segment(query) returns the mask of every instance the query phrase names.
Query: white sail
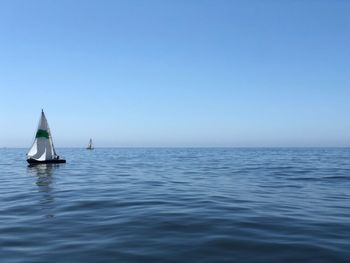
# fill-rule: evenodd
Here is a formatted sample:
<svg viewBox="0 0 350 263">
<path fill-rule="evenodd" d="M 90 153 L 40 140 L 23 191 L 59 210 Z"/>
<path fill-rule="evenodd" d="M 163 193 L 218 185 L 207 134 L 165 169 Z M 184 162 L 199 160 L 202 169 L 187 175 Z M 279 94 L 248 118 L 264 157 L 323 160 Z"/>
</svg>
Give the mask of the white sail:
<svg viewBox="0 0 350 263">
<path fill-rule="evenodd" d="M 90 139 L 87 149 L 93 149 L 92 139 Z"/>
<path fill-rule="evenodd" d="M 55 159 L 57 155 L 56 154 L 53 143 L 50 131 L 47 120 L 43 111 L 42 110 L 41 116 L 33 145 L 32 146 L 27 155 L 28 159 L 34 159 L 40 161 L 51 160 Z"/>
</svg>

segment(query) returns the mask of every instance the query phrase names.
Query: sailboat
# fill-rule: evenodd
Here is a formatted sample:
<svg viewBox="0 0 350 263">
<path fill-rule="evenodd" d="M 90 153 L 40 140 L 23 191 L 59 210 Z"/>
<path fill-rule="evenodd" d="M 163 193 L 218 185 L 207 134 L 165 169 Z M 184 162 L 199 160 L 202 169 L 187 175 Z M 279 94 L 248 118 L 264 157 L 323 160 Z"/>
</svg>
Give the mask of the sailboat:
<svg viewBox="0 0 350 263">
<path fill-rule="evenodd" d="M 27 162 L 30 164 L 38 164 L 59 163 L 64 163 L 67 161 L 61 158 L 57 154 L 55 150 L 51 134 L 46 117 L 43 110 L 42 110 L 40 119 L 37 131 L 35 135 L 35 138 L 32 146 L 27 154 Z"/>
<path fill-rule="evenodd" d="M 91 150 L 95 149 L 93 148 L 92 139 L 90 139 L 89 143 L 86 149 Z"/>
</svg>

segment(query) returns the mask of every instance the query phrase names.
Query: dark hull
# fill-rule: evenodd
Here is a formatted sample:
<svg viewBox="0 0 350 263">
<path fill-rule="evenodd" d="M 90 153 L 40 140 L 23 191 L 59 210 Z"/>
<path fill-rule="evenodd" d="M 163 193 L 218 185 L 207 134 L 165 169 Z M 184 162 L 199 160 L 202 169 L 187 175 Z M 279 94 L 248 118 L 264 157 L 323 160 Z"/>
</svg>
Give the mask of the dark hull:
<svg viewBox="0 0 350 263">
<path fill-rule="evenodd" d="M 53 164 L 62 163 L 66 163 L 66 160 L 62 159 L 50 160 L 40 161 L 32 159 L 27 159 L 27 162 L 30 164 Z"/>
</svg>

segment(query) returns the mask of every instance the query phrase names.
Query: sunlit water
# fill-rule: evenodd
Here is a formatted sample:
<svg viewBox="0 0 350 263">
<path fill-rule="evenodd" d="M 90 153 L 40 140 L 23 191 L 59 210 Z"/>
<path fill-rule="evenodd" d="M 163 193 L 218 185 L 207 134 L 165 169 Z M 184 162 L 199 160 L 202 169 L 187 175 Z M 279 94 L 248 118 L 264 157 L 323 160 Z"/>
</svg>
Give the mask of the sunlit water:
<svg viewBox="0 0 350 263">
<path fill-rule="evenodd" d="M 350 262 L 350 149 L 118 149 L 97 149 L 90 151 L 83 149 L 58 149 L 59 154 L 67 158 L 67 164 L 28 167 L 25 161 L 26 149 L 0 149 L 0 262 L 203 262 Z"/>
</svg>

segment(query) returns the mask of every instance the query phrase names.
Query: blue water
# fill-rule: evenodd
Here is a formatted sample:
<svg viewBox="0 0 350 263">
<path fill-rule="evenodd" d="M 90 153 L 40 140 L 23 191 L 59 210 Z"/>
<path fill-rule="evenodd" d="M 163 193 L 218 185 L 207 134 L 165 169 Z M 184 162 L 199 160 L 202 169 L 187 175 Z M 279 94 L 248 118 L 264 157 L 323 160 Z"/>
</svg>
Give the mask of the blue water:
<svg viewBox="0 0 350 263">
<path fill-rule="evenodd" d="M 28 167 L 24 160 L 26 149 L 0 149 L 0 262 L 221 262 L 350 262 L 350 149 L 121 149 L 115 148 L 90 151 L 82 149 L 58 149 L 59 154 L 67 158 L 68 164 Z"/>
</svg>

